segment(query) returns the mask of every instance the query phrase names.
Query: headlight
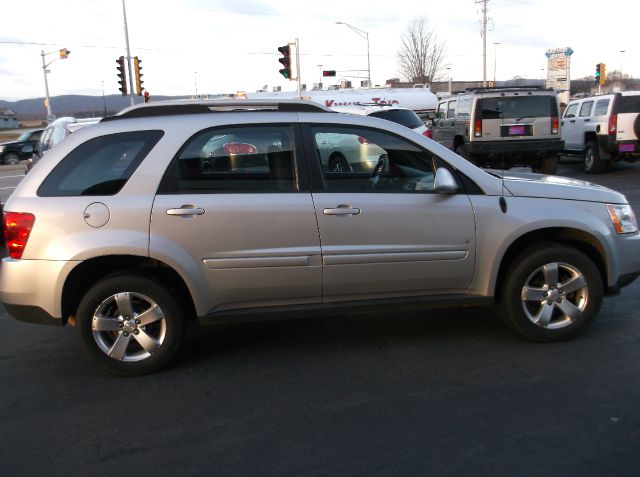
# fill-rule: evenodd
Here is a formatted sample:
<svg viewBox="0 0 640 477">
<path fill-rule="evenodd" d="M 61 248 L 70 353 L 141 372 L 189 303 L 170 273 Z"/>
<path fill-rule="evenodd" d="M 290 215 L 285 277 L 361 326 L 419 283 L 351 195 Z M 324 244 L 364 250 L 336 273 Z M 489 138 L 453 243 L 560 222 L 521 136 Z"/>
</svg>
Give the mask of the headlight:
<svg viewBox="0 0 640 477">
<path fill-rule="evenodd" d="M 638 232 L 638 225 L 632 208 L 627 204 L 606 204 L 607 208 L 615 230 L 618 234 Z"/>
<path fill-rule="evenodd" d="M 1 146 L 0 144 L 0 152 L 1 154 L 4 150 L 4 146 Z"/>
</svg>

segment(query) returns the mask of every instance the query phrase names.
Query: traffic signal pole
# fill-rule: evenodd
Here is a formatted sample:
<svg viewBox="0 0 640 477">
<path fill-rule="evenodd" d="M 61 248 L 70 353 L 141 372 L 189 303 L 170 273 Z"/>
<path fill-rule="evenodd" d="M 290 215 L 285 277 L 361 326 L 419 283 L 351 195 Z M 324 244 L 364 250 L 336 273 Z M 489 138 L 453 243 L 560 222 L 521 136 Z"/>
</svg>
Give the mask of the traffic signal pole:
<svg viewBox="0 0 640 477">
<path fill-rule="evenodd" d="M 129 40 L 128 33 L 128 28 L 126 16 L 125 0 L 122 0 L 123 11 L 125 36 L 127 57 L 127 62 L 129 74 L 129 90 L 131 105 L 134 106 L 134 100 L 133 77 L 132 58 L 130 52 Z"/>
<path fill-rule="evenodd" d="M 299 43 L 299 39 L 297 38 L 295 39 L 296 57 L 296 72 L 297 90 L 297 94 L 300 99 L 302 99 L 301 90 L 300 68 L 300 64 Z"/>
</svg>

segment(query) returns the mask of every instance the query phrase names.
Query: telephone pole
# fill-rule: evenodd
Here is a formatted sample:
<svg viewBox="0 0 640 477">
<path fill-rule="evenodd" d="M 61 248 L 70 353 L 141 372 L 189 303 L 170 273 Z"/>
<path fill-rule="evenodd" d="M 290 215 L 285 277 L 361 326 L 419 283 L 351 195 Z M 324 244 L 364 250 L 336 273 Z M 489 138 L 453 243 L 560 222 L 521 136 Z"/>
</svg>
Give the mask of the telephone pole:
<svg viewBox="0 0 640 477">
<path fill-rule="evenodd" d="M 476 4 L 482 4 L 482 34 L 481 34 L 483 41 L 483 76 L 482 85 L 484 89 L 486 86 L 486 76 L 487 72 L 486 63 L 486 51 L 487 23 L 487 4 L 489 0 L 476 0 Z"/>
</svg>

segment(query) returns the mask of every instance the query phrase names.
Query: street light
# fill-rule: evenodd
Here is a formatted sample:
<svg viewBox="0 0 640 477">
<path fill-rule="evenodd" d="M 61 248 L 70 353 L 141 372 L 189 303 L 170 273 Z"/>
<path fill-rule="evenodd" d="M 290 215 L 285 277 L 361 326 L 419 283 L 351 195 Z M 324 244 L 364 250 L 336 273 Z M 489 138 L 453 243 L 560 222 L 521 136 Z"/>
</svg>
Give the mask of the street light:
<svg viewBox="0 0 640 477">
<path fill-rule="evenodd" d="M 338 21 L 336 24 L 343 25 L 347 26 L 353 31 L 363 38 L 367 41 L 367 69 L 368 75 L 367 79 L 369 88 L 371 85 L 370 58 L 370 56 L 369 33 L 355 27 L 347 23 Z"/>
<path fill-rule="evenodd" d="M 499 42 L 495 42 L 493 43 L 494 47 L 494 79 L 493 77 L 494 88 L 496 85 L 496 79 L 497 59 L 497 45 L 498 45 L 502 44 Z"/>
<path fill-rule="evenodd" d="M 622 76 L 622 72 L 623 58 L 623 54 L 627 51 L 625 50 L 620 50 L 620 80 L 621 82 L 623 78 Z"/>
<path fill-rule="evenodd" d="M 67 59 L 70 52 L 68 49 L 64 48 L 62 49 L 56 50 L 46 53 L 41 49 L 42 65 L 45 85 L 46 97 L 47 117 L 48 123 L 55 119 L 53 115 L 50 100 L 47 74 L 50 72 L 46 69 L 50 64 L 59 59 Z M 45 63 L 45 56 L 47 56 L 54 53 L 58 53 L 59 56 L 47 63 Z"/>
<path fill-rule="evenodd" d="M 448 94 L 451 95 L 452 93 L 452 86 L 451 73 L 451 69 L 450 67 L 446 67 L 446 69 L 448 73 Z"/>
</svg>

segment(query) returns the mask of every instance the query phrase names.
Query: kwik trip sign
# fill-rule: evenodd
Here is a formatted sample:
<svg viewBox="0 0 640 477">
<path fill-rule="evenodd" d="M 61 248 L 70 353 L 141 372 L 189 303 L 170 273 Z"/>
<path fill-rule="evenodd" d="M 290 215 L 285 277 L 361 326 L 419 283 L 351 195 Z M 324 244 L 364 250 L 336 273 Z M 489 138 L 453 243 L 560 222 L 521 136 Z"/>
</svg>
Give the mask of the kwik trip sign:
<svg viewBox="0 0 640 477">
<path fill-rule="evenodd" d="M 574 51 L 569 47 L 563 48 L 548 49 L 545 54 L 548 59 L 547 74 L 547 78 L 546 87 L 552 89 L 562 91 L 570 89 L 570 57 Z"/>
</svg>

